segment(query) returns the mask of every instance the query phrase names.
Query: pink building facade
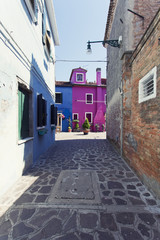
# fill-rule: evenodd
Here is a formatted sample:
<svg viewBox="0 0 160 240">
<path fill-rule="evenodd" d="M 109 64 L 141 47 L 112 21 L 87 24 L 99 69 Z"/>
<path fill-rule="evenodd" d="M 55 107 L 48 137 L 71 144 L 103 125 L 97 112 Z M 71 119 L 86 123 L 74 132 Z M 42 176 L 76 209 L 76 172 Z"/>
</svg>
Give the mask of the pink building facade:
<svg viewBox="0 0 160 240">
<path fill-rule="evenodd" d="M 101 69 L 99 68 L 96 69 L 96 82 L 92 83 L 86 81 L 86 75 L 87 71 L 86 70 L 81 68 L 76 68 L 78 69 L 73 69 L 70 78 L 70 82 L 72 85 L 72 117 L 73 123 L 72 128 L 74 129 L 75 125 L 74 120 L 79 120 L 79 126 L 82 130 L 82 125 L 87 117 L 91 125 L 91 131 L 97 131 L 95 130 L 104 131 L 105 129 L 106 107 L 106 79 L 102 78 L 101 77 Z"/>
</svg>

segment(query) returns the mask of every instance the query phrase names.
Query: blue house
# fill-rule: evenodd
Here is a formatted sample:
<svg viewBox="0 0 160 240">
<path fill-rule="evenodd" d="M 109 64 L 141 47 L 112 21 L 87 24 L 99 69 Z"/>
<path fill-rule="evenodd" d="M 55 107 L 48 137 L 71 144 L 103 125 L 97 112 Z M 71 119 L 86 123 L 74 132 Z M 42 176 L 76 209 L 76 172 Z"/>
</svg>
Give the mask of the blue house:
<svg viewBox="0 0 160 240">
<path fill-rule="evenodd" d="M 69 123 L 70 121 L 72 125 L 72 84 L 69 82 L 60 81 L 56 81 L 55 96 L 55 105 L 57 108 L 57 129 L 60 131 L 67 132 L 68 130 Z"/>
<path fill-rule="evenodd" d="M 1 41 L 0 82 L 0 121 L 1 125 L 0 144 L 1 148 L 0 167 L 0 195 L 4 194 L 23 174 L 29 166 L 38 161 L 39 156 L 47 150 L 55 141 L 55 127 L 57 118 L 56 113 L 55 100 L 55 46 L 59 44 L 59 40 L 53 3 L 53 0 L 23 0 L 19 1 L 15 0 L 7 0 L 0 4 L 1 11 L 0 34 Z"/>
</svg>

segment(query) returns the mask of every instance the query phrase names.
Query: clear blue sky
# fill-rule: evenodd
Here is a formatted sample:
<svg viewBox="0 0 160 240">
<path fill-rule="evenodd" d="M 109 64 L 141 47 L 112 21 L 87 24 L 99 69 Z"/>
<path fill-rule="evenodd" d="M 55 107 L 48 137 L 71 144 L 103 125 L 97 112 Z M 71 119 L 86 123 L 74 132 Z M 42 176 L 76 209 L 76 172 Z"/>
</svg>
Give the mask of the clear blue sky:
<svg viewBox="0 0 160 240">
<path fill-rule="evenodd" d="M 88 40 L 92 41 L 97 40 L 103 40 L 104 38 L 105 29 L 107 18 L 109 4 L 110 0 L 53 0 L 58 30 L 60 42 L 60 46 L 56 46 L 56 60 L 106 60 L 106 50 L 101 43 L 91 44 L 92 50 L 92 54 L 90 55 L 86 54 L 87 42 Z M 96 68 L 101 67 L 102 77 L 106 78 L 106 63 L 100 63 L 80 62 L 72 63 L 60 62 L 56 61 L 56 81 L 69 81 L 70 76 L 72 69 L 76 68 L 81 67 L 87 70 L 87 81 L 91 82 L 95 81 L 96 77 Z"/>
</svg>

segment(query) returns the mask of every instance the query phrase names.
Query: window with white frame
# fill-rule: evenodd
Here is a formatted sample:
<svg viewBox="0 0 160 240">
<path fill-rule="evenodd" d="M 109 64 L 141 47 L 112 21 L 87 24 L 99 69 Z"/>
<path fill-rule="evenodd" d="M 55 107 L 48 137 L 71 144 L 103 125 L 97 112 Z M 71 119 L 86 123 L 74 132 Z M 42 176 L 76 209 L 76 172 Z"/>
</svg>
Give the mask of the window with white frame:
<svg viewBox="0 0 160 240">
<path fill-rule="evenodd" d="M 77 113 L 73 113 L 73 120 L 78 120 L 79 118 L 79 114 Z"/>
<path fill-rule="evenodd" d="M 148 72 L 139 82 L 139 103 L 143 102 L 156 97 L 156 86 L 157 72 L 157 68 L 156 66 Z"/>
<path fill-rule="evenodd" d="M 31 17 L 33 22 L 36 23 L 37 23 L 38 17 L 38 4 L 37 0 L 24 0 L 25 2 Z"/>
<path fill-rule="evenodd" d="M 86 112 L 85 115 L 85 119 L 88 118 L 89 123 L 90 123 L 94 122 L 91 120 L 93 119 L 92 114 L 93 116 L 92 112 Z"/>
<path fill-rule="evenodd" d="M 22 82 L 18 82 L 18 139 L 21 140 L 33 136 L 33 120 L 32 103 L 32 92 L 29 88 L 28 86 L 24 85 L 25 84 L 21 81 Z"/>
<path fill-rule="evenodd" d="M 81 73 L 77 73 L 76 76 L 76 81 L 79 82 L 83 82 L 83 74 Z"/>
<path fill-rule="evenodd" d="M 86 104 L 93 104 L 93 94 L 86 93 Z"/>
</svg>

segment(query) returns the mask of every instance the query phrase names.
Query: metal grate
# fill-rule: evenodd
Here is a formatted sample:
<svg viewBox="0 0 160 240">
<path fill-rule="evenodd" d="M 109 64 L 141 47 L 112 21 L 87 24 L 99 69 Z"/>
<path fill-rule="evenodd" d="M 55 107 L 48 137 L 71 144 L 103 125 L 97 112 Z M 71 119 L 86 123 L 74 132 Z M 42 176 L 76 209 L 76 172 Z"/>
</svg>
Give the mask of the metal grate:
<svg viewBox="0 0 160 240">
<path fill-rule="evenodd" d="M 156 97 L 156 88 L 157 72 L 157 66 L 156 66 L 150 70 L 139 82 L 139 103 L 146 101 L 150 99 L 152 99 Z"/>
<path fill-rule="evenodd" d="M 147 80 L 143 82 L 143 98 L 147 97 L 152 94 L 154 93 L 154 78 L 153 80 L 154 76 L 155 75 L 151 75 Z"/>
</svg>

